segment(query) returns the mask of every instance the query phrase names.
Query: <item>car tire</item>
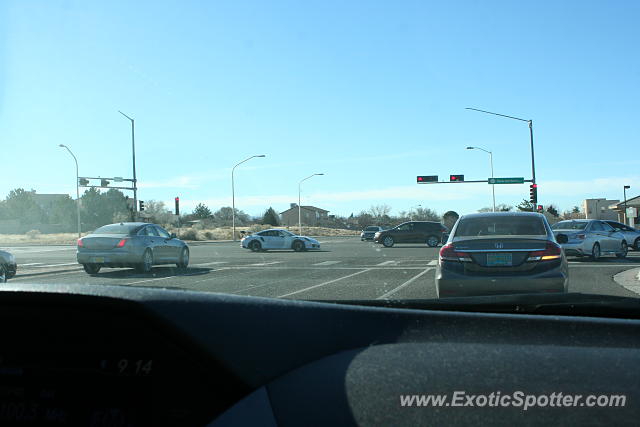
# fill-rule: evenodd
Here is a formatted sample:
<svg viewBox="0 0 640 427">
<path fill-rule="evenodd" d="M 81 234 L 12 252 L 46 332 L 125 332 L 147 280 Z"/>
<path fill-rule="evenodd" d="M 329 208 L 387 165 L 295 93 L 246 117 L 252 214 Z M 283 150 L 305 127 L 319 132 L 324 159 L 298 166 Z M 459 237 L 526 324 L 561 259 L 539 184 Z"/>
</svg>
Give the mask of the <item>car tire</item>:
<svg viewBox="0 0 640 427">
<path fill-rule="evenodd" d="M 6 283 L 7 281 L 7 269 L 3 266 L 5 265 L 0 265 L 0 283 Z"/>
<path fill-rule="evenodd" d="M 429 235 L 426 240 L 426 244 L 430 247 L 437 247 L 437 246 L 440 242 L 437 236 L 433 235 Z"/>
<path fill-rule="evenodd" d="M 83 267 L 86 273 L 93 275 L 98 274 L 101 268 L 101 266 L 97 264 L 83 264 Z"/>
<path fill-rule="evenodd" d="M 295 240 L 292 244 L 292 249 L 297 252 L 300 252 L 305 250 L 305 246 L 303 242 L 299 240 Z"/>
<path fill-rule="evenodd" d="M 593 246 L 591 253 L 591 257 L 592 261 L 596 261 L 600 258 L 601 254 L 601 251 L 599 243 L 595 243 Z"/>
<path fill-rule="evenodd" d="M 636 239 L 634 243 L 634 248 L 636 251 L 640 251 L 640 237 Z"/>
<path fill-rule="evenodd" d="M 395 243 L 393 237 L 389 236 L 386 236 L 382 238 L 382 243 L 384 247 L 392 247 L 394 244 Z"/>
<path fill-rule="evenodd" d="M 181 251 L 180 257 L 177 264 L 176 264 L 179 269 L 186 270 L 188 266 L 189 262 L 189 249 L 185 247 Z"/>
<path fill-rule="evenodd" d="M 153 265 L 153 254 L 151 250 L 147 248 L 144 252 L 142 258 L 142 263 L 138 265 L 138 271 L 142 273 L 147 273 L 151 272 Z"/>
<path fill-rule="evenodd" d="M 628 253 L 628 243 L 627 245 L 626 241 L 622 241 L 621 247 L 621 251 L 617 253 L 616 252 L 616 257 L 622 259 L 626 258 Z"/>
<path fill-rule="evenodd" d="M 254 252 L 258 252 L 261 251 L 262 247 L 260 242 L 256 240 L 250 242 L 248 246 L 250 250 Z"/>
</svg>

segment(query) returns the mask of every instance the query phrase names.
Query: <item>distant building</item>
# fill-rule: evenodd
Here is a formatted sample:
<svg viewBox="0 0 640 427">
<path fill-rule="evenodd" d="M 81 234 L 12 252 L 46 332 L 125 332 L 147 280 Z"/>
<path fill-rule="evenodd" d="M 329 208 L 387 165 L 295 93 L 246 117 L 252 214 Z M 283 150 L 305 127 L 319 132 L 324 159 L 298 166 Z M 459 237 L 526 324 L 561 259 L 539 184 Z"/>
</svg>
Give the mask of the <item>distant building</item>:
<svg viewBox="0 0 640 427">
<path fill-rule="evenodd" d="M 596 199 L 587 199 L 583 201 L 583 208 L 585 215 L 587 219 L 611 220 L 618 221 L 618 213 L 614 210 L 610 209 L 610 206 L 619 203 L 619 200 L 609 200 L 602 198 Z"/>
<path fill-rule="evenodd" d="M 610 210 L 616 213 L 617 217 L 616 220 L 620 222 L 626 223 L 628 225 L 636 228 L 640 227 L 640 196 L 637 196 L 626 200 L 626 204 L 624 201 L 614 203 L 608 207 Z M 629 214 L 625 219 L 625 206 Z"/>
<path fill-rule="evenodd" d="M 312 206 L 300 206 L 300 213 L 302 225 L 311 226 L 317 226 L 324 220 L 328 220 L 328 210 L 323 209 Z M 298 205 L 294 203 L 290 203 L 290 208 L 282 212 L 280 212 L 281 222 L 283 226 L 294 226 L 298 224 Z"/>
<path fill-rule="evenodd" d="M 34 202 L 40 206 L 45 212 L 51 212 L 54 206 L 58 201 L 65 200 L 69 198 L 69 194 L 36 194 L 35 190 L 32 190 L 32 195 Z"/>
</svg>

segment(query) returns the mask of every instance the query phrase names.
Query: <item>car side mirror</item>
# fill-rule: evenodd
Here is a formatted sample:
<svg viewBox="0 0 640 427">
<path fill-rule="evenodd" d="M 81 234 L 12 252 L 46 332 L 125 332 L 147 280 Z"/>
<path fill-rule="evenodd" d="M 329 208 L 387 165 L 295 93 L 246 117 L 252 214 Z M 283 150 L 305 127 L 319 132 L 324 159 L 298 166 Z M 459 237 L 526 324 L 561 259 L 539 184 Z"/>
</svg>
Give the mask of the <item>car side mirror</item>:
<svg viewBox="0 0 640 427">
<path fill-rule="evenodd" d="M 568 242 L 568 236 L 565 234 L 558 234 L 556 237 L 556 241 L 560 244 L 564 244 Z"/>
<path fill-rule="evenodd" d="M 170 236 L 171 239 L 177 238 L 177 237 L 176 233 L 171 233 Z"/>
</svg>

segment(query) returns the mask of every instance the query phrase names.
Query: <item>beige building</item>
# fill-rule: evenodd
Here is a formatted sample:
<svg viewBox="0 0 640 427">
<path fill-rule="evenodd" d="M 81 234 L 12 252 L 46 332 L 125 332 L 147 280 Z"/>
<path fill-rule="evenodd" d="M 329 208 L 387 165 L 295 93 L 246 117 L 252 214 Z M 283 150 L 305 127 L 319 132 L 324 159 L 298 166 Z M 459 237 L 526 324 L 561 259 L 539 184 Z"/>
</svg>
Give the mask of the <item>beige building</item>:
<svg viewBox="0 0 640 427">
<path fill-rule="evenodd" d="M 328 219 L 328 211 L 323 209 L 312 206 L 301 206 L 300 209 L 301 219 L 302 225 L 311 226 L 317 226 L 324 220 Z M 290 208 L 282 212 L 280 212 L 281 222 L 283 226 L 294 226 L 298 224 L 298 205 L 294 203 L 291 203 Z"/>
<path fill-rule="evenodd" d="M 614 210 L 610 209 L 610 206 L 614 205 L 620 202 L 619 200 L 609 200 L 602 198 L 596 199 L 587 199 L 583 201 L 583 210 L 587 219 L 611 220 L 618 221 L 618 213 Z"/>
<path fill-rule="evenodd" d="M 617 215 L 616 221 L 625 223 L 630 226 L 636 228 L 640 227 L 640 196 L 637 196 L 626 200 L 626 203 L 623 201 L 615 203 L 609 206 L 609 209 Z M 627 211 L 627 215 L 625 219 L 625 206 Z"/>
</svg>

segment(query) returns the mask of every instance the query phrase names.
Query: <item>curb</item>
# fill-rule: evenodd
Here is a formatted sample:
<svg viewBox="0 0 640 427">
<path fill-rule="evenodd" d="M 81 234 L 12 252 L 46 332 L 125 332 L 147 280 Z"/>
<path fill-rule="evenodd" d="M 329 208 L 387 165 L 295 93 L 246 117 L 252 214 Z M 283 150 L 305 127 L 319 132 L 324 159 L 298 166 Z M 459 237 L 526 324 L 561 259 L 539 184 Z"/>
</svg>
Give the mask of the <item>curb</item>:
<svg viewBox="0 0 640 427">
<path fill-rule="evenodd" d="M 53 270 L 45 271 L 41 272 L 29 273 L 17 273 L 14 277 L 14 278 L 18 278 L 36 276 L 51 274 L 58 273 L 63 273 L 68 272 L 79 271 L 83 269 L 81 268 L 73 268 L 75 269 Z"/>
<path fill-rule="evenodd" d="M 640 268 L 632 268 L 634 269 L 627 270 L 614 275 L 613 280 L 620 285 L 626 289 L 630 291 L 640 295 Z"/>
</svg>

